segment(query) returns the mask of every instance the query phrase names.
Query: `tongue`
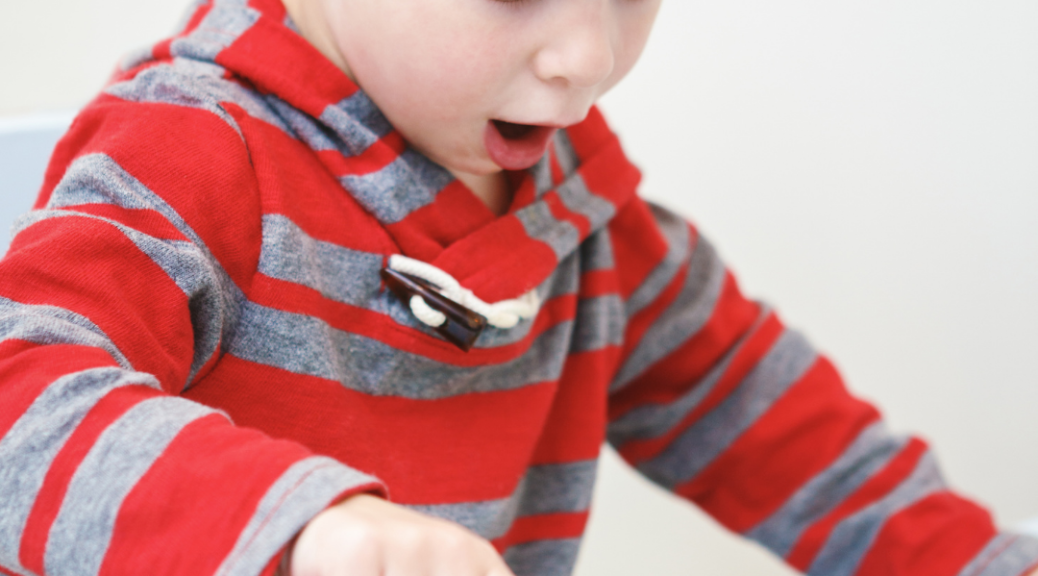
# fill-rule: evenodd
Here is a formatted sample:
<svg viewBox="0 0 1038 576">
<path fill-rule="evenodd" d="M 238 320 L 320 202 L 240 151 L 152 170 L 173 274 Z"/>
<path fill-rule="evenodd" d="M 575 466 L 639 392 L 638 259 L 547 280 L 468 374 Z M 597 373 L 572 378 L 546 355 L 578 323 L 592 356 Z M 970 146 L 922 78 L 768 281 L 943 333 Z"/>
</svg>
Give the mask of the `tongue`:
<svg viewBox="0 0 1038 576">
<path fill-rule="evenodd" d="M 545 153 L 549 141 L 557 130 L 551 127 L 516 124 L 500 121 L 493 121 L 487 123 L 484 133 L 484 143 L 488 154 L 493 162 L 502 168 L 508 170 L 522 170 L 535 165 Z"/>
</svg>

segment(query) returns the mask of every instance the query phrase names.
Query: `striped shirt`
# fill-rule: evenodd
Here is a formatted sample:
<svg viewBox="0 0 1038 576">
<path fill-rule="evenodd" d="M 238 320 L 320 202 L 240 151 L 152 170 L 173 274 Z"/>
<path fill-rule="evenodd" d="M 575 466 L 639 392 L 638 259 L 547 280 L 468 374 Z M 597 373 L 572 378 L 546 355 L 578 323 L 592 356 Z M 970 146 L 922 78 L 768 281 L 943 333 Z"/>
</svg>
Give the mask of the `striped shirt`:
<svg viewBox="0 0 1038 576">
<path fill-rule="evenodd" d="M 56 149 L 35 209 L 21 219 L 0 272 L 0 569 L 6 574 L 271 574 L 287 542 L 318 512 L 350 493 L 372 492 L 418 511 L 456 521 L 493 542 L 518 576 L 570 574 L 587 518 L 600 447 L 606 439 L 639 471 L 812 575 L 1018 575 L 1038 561 L 1038 541 L 996 531 L 986 511 L 948 490 L 923 442 L 887 433 L 875 409 L 848 394 L 832 365 L 766 307 L 745 298 L 709 243 L 688 222 L 635 196 L 639 176 L 598 112 L 554 138 L 547 157 L 527 172 L 512 174 L 516 195 L 508 214 L 498 218 L 450 174 L 409 147 L 362 91 L 296 33 L 278 0 L 197 1 L 175 36 L 127 60 L 102 95 L 85 108 Z M 509 329 L 489 327 L 465 353 L 417 320 L 379 279 L 392 254 L 403 254 L 442 268 L 488 303 L 536 290 L 543 303 L 538 315 Z"/>
</svg>

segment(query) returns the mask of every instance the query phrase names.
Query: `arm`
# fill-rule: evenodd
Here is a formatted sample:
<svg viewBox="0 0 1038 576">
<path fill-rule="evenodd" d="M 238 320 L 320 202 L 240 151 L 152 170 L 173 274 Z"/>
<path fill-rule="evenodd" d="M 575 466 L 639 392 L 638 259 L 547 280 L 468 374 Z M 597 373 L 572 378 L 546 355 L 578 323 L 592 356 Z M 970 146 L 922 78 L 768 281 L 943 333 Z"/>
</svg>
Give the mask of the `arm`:
<svg viewBox="0 0 1038 576">
<path fill-rule="evenodd" d="M 255 574 L 273 572 L 273 559 L 306 522 L 336 500 L 360 491 L 381 491 L 378 481 L 335 461 L 313 455 L 300 446 L 234 426 L 223 414 L 177 396 L 214 365 L 223 338 L 232 331 L 242 274 L 250 265 L 221 234 L 219 218 L 192 211 L 191 195 L 234 195 L 244 211 L 255 200 L 242 141 L 230 127 L 213 117 L 171 105 L 125 113 L 129 104 L 104 98 L 86 111 L 60 146 L 36 211 L 22 219 L 8 255 L 0 264 L 0 506 L 0 564 L 7 572 L 46 574 L 142 573 L 157 574 Z M 205 137 L 206 149 L 189 143 Z"/>
<path fill-rule="evenodd" d="M 745 299 L 712 248 L 681 220 L 661 209 L 632 205 L 614 232 L 618 264 L 634 270 L 634 253 L 655 254 L 653 267 L 632 275 L 628 308 L 627 348 L 611 392 L 609 439 L 629 462 L 653 480 L 696 503 L 730 529 L 760 542 L 798 569 L 811 574 L 953 574 L 1020 575 L 1038 562 L 1038 541 L 997 531 L 986 511 L 948 489 L 927 446 L 918 439 L 893 436 L 884 427 L 875 408 L 849 395 L 835 369 L 797 333 L 785 327 L 773 312 Z"/>
</svg>

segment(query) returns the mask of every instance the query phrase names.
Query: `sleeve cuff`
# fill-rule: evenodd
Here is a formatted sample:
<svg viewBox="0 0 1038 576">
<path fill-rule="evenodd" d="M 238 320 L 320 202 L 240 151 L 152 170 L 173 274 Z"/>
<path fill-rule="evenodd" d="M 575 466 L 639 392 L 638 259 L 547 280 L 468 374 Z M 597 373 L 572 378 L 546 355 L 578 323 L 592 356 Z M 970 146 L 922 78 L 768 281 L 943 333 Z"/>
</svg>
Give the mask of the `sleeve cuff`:
<svg viewBox="0 0 1038 576">
<path fill-rule="evenodd" d="M 219 576 L 274 576 L 289 543 L 312 518 L 331 505 L 353 494 L 367 492 L 386 497 L 386 489 L 378 479 L 348 467 L 330 458 L 322 457 L 310 457 L 294 464 L 272 485 L 255 510 L 253 516 L 230 553 L 215 574 Z"/>
</svg>

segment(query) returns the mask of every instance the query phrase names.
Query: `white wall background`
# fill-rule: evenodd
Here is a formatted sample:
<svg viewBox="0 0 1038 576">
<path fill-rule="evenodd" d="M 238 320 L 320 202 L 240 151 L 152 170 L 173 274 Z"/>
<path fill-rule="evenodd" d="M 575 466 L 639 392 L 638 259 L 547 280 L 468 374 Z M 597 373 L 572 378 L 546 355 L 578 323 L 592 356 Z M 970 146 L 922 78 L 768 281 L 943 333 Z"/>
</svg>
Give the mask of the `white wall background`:
<svg viewBox="0 0 1038 576">
<path fill-rule="evenodd" d="M 665 0 L 655 34 L 639 67 L 603 104 L 630 153 L 646 172 L 645 194 L 692 217 L 727 257 L 748 291 L 772 303 L 835 359 L 855 391 L 881 404 L 895 429 L 920 433 L 935 445 L 952 485 L 991 505 L 1004 525 L 1038 514 L 1038 77 L 1038 4 L 1031 0 L 727 1 Z M 177 20 L 183 0 L 4 0 L 0 5 L 0 117 L 79 106 L 100 87 L 121 52 L 161 37 Z M 788 572 L 756 548 L 716 530 L 709 519 L 652 488 L 609 458 L 605 462 L 579 576 L 635 574 L 776 575 Z"/>
</svg>

